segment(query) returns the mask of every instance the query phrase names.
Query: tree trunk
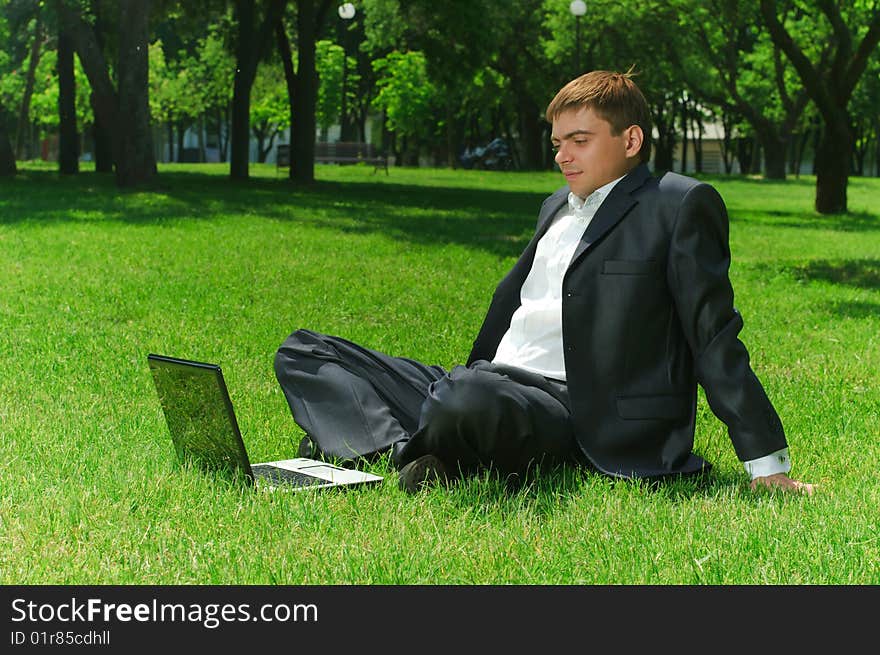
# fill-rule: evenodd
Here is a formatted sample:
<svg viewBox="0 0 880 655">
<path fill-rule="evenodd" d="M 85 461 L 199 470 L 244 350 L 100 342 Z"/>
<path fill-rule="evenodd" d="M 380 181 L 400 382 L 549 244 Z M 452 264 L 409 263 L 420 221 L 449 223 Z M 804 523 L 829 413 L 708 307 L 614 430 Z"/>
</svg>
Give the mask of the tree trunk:
<svg viewBox="0 0 880 655">
<path fill-rule="evenodd" d="M 238 26 L 238 39 L 236 47 L 236 70 L 234 78 L 230 166 L 230 176 L 235 179 L 247 179 L 249 175 L 249 147 L 250 131 L 249 127 L 250 93 L 256 71 L 255 56 L 254 29 L 255 11 L 254 0 L 237 0 L 234 5 Z"/>
<path fill-rule="evenodd" d="M 256 75 L 258 63 L 270 33 L 281 16 L 286 0 L 268 0 L 266 11 L 258 32 L 255 32 L 256 13 L 255 0 L 235 0 L 235 12 L 238 25 L 238 39 L 236 47 L 236 70 L 233 89 L 230 166 L 230 176 L 234 179 L 247 179 L 249 175 L 250 111 L 250 93 Z M 314 51 L 314 36 L 311 43 Z M 301 5 L 312 3 L 300 2 Z"/>
<path fill-rule="evenodd" d="M 257 159 L 258 163 L 264 163 L 265 159 L 263 152 L 266 134 L 267 125 L 268 121 L 264 121 L 263 124 L 254 126 L 252 130 L 257 141 Z"/>
<path fill-rule="evenodd" d="M 832 123 L 826 122 L 816 155 L 816 169 L 817 181 L 815 207 L 818 212 L 824 214 L 843 213 L 847 211 L 847 189 L 852 147 L 852 136 L 845 119 Z"/>
<path fill-rule="evenodd" d="M 261 150 L 260 159 L 260 163 L 265 163 L 269 153 L 274 146 L 274 141 L 276 137 L 280 134 L 278 130 L 273 129 L 270 133 L 268 138 L 268 142 L 264 150 Z"/>
<path fill-rule="evenodd" d="M 688 132 L 687 107 L 686 101 L 683 97 L 679 102 L 681 112 L 680 119 L 682 131 L 682 146 L 680 167 L 683 174 L 687 172 L 688 158 L 688 147 L 689 143 Z"/>
<path fill-rule="evenodd" d="M 316 36 L 316 11 L 314 0 L 299 0 L 298 5 L 297 25 L 298 35 L 298 66 L 296 75 L 294 96 L 297 101 L 293 109 L 291 135 L 291 165 L 290 178 L 296 181 L 308 183 L 314 181 L 314 147 L 316 128 L 315 112 L 318 86 L 315 46 Z"/>
<path fill-rule="evenodd" d="M 229 128 L 229 119 L 228 102 L 226 107 L 218 110 L 218 141 L 220 149 L 220 161 L 225 164 L 228 160 Z"/>
<path fill-rule="evenodd" d="M 446 108 L 446 156 L 447 166 L 453 169 L 457 168 L 456 146 L 455 129 L 456 125 L 454 108 L 451 101 L 447 97 Z M 415 157 L 416 157 L 415 165 L 418 165 L 418 152 Z"/>
<path fill-rule="evenodd" d="M 66 3 L 59 3 L 60 16 L 69 35 L 73 39 L 78 56 L 88 79 L 92 92 L 90 99 L 95 118 L 96 150 L 96 164 L 100 165 L 102 148 L 108 141 L 113 163 L 118 169 L 120 149 L 119 129 L 117 125 L 118 113 L 118 99 L 109 74 L 109 70 L 98 42 L 95 31 Z M 108 172 L 97 166 L 97 171 Z M 105 134 L 107 138 L 102 140 L 100 134 Z"/>
<path fill-rule="evenodd" d="M 64 174 L 75 174 L 79 172 L 78 161 L 78 141 L 76 107 L 76 93 L 74 67 L 74 49 L 72 41 L 62 27 L 58 34 L 57 67 L 59 90 L 59 173 Z"/>
<path fill-rule="evenodd" d="M 875 176 L 880 178 L 880 120 L 876 120 L 874 129 L 875 139 L 875 153 L 874 158 L 875 172 Z"/>
<path fill-rule="evenodd" d="M 174 139 L 174 125 L 173 121 L 169 119 L 166 123 L 168 143 L 168 148 L 167 157 L 166 161 L 170 162 L 174 162 L 174 146 L 175 148 Z"/>
<path fill-rule="evenodd" d="M 750 173 L 754 175 L 760 174 L 762 170 L 762 149 L 760 140 L 756 134 L 753 139 L 753 143 L 752 150 L 753 154 L 752 161 L 752 167 Z"/>
<path fill-rule="evenodd" d="M 755 125 L 756 136 L 760 143 L 764 156 L 764 179 L 786 180 L 786 167 L 787 139 L 768 121 L 760 125 Z"/>
<path fill-rule="evenodd" d="M 182 120 L 177 120 L 177 154 L 176 163 L 184 163 L 185 136 L 186 126 Z"/>
<path fill-rule="evenodd" d="M 198 161 L 203 164 L 206 160 L 206 151 L 204 133 L 204 127 L 203 114 L 200 114 L 196 122 L 197 134 Z"/>
<path fill-rule="evenodd" d="M 732 128 L 733 120 L 727 112 L 723 110 L 722 117 L 722 124 L 724 132 L 721 145 L 722 159 L 724 166 L 724 173 L 729 175 L 732 171 L 733 158 L 732 147 Z"/>
<path fill-rule="evenodd" d="M 0 176 L 11 176 L 17 173 L 15 157 L 7 130 L 6 115 L 5 109 L 0 104 Z"/>
<path fill-rule="evenodd" d="M 94 120 L 92 126 L 92 130 L 94 146 L 95 171 L 101 173 L 112 173 L 114 168 L 113 149 L 113 137 L 104 120 L 95 109 L 95 93 L 90 93 L 90 103 L 93 110 Z"/>
<path fill-rule="evenodd" d="M 853 150 L 852 163 L 850 169 L 855 176 L 864 176 L 864 165 L 869 143 L 868 133 L 869 129 L 864 125 L 862 121 L 855 121 L 852 127 Z"/>
<path fill-rule="evenodd" d="M 801 167 L 802 165 L 803 155 L 809 136 L 810 132 L 808 128 L 805 128 L 803 133 L 797 140 L 796 153 L 793 173 L 796 179 L 799 179 Z"/>
<path fill-rule="evenodd" d="M 20 109 L 16 139 L 16 154 L 19 159 L 23 158 L 26 154 L 28 159 L 32 158 L 31 140 L 30 135 L 32 122 L 29 118 L 29 109 L 35 83 L 35 73 L 40 58 L 43 39 L 41 14 L 39 10 L 36 15 L 34 37 L 31 47 L 24 92 Z"/>
<path fill-rule="evenodd" d="M 125 119 L 119 123 L 120 156 L 117 162 L 116 176 L 118 187 L 131 187 L 149 183 L 157 173 L 150 120 L 148 74 L 149 22 L 150 0 L 119 0 L 119 34 L 118 81 L 119 115 Z"/>
<path fill-rule="evenodd" d="M 540 109 L 531 96 L 523 91 L 517 90 L 517 110 L 521 143 L 519 164 L 521 168 L 528 170 L 537 170 L 542 168 L 541 127 L 539 119 Z"/>
<path fill-rule="evenodd" d="M 693 103 L 692 124 L 692 130 L 694 147 L 695 167 L 695 172 L 699 174 L 703 172 L 703 143 L 704 129 L 701 115 L 695 103 Z"/>
<path fill-rule="evenodd" d="M 676 139 L 674 124 L 674 99 L 670 106 L 662 104 L 653 106 L 654 123 L 658 132 L 658 137 L 655 144 L 654 169 L 659 172 L 664 171 L 672 171 L 674 162 L 674 151 Z"/>
<path fill-rule="evenodd" d="M 283 19 L 279 19 L 276 24 L 275 28 L 277 49 L 283 65 L 285 76 L 288 97 L 290 126 L 288 142 L 290 146 L 294 139 L 294 128 L 296 117 L 296 75 L 293 68 L 292 55 L 289 40 L 286 33 Z M 294 179 L 293 163 L 291 158 L 288 175 L 290 179 Z"/>
<path fill-rule="evenodd" d="M 750 174 L 752 167 L 752 162 L 755 155 L 754 148 L 754 141 L 749 137 L 743 136 L 737 138 L 736 149 L 736 158 L 739 164 L 741 174 Z"/>
<path fill-rule="evenodd" d="M 94 117 L 92 128 L 94 147 L 95 171 L 101 173 L 113 173 L 115 165 L 114 152 L 114 141 L 115 137 L 112 131 L 113 125 L 106 123 L 106 117 L 100 116 L 96 106 L 96 99 L 95 92 L 90 92 L 90 103 Z M 94 26 L 93 31 L 96 45 L 99 50 L 103 51 L 106 37 L 109 27 L 95 3 L 91 3 L 94 16 Z"/>
</svg>

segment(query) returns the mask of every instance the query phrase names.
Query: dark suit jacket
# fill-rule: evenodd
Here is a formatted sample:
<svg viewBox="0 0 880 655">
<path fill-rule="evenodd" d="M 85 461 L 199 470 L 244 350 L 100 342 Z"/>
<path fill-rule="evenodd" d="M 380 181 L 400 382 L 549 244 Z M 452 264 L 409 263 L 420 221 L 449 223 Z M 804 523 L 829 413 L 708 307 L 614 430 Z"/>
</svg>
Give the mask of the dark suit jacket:
<svg viewBox="0 0 880 655">
<path fill-rule="evenodd" d="M 563 279 L 562 325 L 566 373 L 577 442 L 585 455 L 600 471 L 617 476 L 647 477 L 698 472 L 709 465 L 693 453 L 697 382 L 703 386 L 712 411 L 725 423 L 739 460 L 750 460 L 787 446 L 780 419 L 750 366 L 748 352 L 738 336 L 743 324 L 728 276 L 730 260 L 727 212 L 720 196 L 710 185 L 670 172 L 657 180 L 640 164 L 613 188 L 586 230 Z M 492 359 L 520 301 L 520 289 L 531 267 L 537 244 L 570 192 L 567 186 L 546 199 L 540 211 L 536 233 L 508 275 L 499 283 L 468 360 Z"/>
</svg>

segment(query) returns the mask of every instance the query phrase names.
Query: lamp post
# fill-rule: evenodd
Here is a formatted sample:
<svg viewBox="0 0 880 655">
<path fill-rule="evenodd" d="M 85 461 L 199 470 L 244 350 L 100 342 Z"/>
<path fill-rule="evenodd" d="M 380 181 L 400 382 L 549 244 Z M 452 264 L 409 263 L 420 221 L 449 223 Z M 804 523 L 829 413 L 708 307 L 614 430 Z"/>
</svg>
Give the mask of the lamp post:
<svg viewBox="0 0 880 655">
<path fill-rule="evenodd" d="M 580 20 L 583 15 L 585 15 L 587 9 L 585 0 L 573 0 L 570 4 L 570 12 L 575 16 L 576 28 L 576 75 L 578 76 L 582 74 L 581 67 L 580 54 L 581 48 L 580 25 Z"/>
<path fill-rule="evenodd" d="M 340 120 L 340 141 L 344 141 L 348 131 L 346 128 L 347 124 L 347 53 L 348 29 L 344 25 L 342 42 L 343 50 L 342 89 L 341 111 Z M 338 14 L 341 19 L 346 22 L 352 20 L 356 13 L 356 9 L 353 3 L 347 2 L 338 7 Z"/>
</svg>

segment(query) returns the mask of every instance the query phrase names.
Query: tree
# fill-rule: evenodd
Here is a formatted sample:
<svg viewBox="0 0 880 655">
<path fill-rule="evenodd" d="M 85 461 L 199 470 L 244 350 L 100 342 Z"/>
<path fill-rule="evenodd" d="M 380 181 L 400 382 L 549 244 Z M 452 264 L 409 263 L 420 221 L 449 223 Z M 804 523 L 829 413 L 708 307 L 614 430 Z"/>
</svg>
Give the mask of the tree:
<svg viewBox="0 0 880 655">
<path fill-rule="evenodd" d="M 150 91 L 149 96 L 151 117 L 154 122 L 162 123 L 168 126 L 169 158 L 173 160 L 173 126 L 176 113 L 176 104 L 179 93 L 177 87 L 178 78 L 173 69 L 168 66 L 164 53 L 163 42 L 159 39 L 149 45 L 149 81 Z"/>
<path fill-rule="evenodd" d="M 294 71 L 292 50 L 284 16 L 277 21 L 275 27 L 277 47 L 284 69 L 291 115 L 291 157 L 289 175 L 291 180 L 308 183 L 314 181 L 314 163 L 316 120 L 315 115 L 318 91 L 318 79 L 316 61 L 316 48 L 317 36 L 331 6 L 330 0 L 298 0 L 296 5 L 297 67 Z"/>
<path fill-rule="evenodd" d="M 782 53 L 776 49 L 765 31 L 756 26 L 757 2 L 744 2 L 740 0 L 682 0 L 680 14 L 683 27 L 695 36 L 697 57 L 685 57 L 688 84 L 701 97 L 723 109 L 731 109 L 746 119 L 760 140 L 764 155 L 766 179 L 786 179 L 786 157 L 793 132 L 800 120 L 809 98 L 790 66 L 786 66 Z M 711 65 L 708 71 L 705 65 L 706 61 Z"/>
<path fill-rule="evenodd" d="M 250 101 L 251 90 L 256 74 L 258 64 L 263 55 L 272 30 L 280 18 L 287 0 L 266 0 L 264 12 L 260 21 L 255 0 L 235 0 L 235 17 L 237 22 L 236 65 L 233 87 L 230 170 L 231 178 L 247 180 L 249 173 Z"/>
<path fill-rule="evenodd" d="M 2 103 L 0 101 L 0 176 L 8 176 L 15 175 L 17 171 L 16 163 L 14 154 L 7 129 L 7 115 Z"/>
<path fill-rule="evenodd" d="M 118 6 L 118 59 L 117 63 L 118 91 L 112 82 L 107 64 L 94 29 L 84 18 L 78 5 L 62 1 L 59 5 L 62 23 L 74 42 L 77 53 L 88 78 L 93 92 L 93 103 L 96 119 L 106 126 L 112 136 L 112 146 L 117 184 L 121 187 L 130 187 L 148 183 L 157 173 L 152 141 L 149 107 L 149 84 L 148 69 L 150 0 L 120 0 Z"/>
<path fill-rule="evenodd" d="M 418 140 L 436 129 L 434 118 L 437 113 L 439 102 L 437 91 L 428 76 L 426 58 L 422 52 L 391 53 L 386 57 L 374 61 L 373 64 L 378 77 L 377 85 L 379 92 L 374 101 L 374 106 L 385 113 L 388 130 L 409 146 L 401 148 L 404 161 L 416 163 L 418 152 Z"/>
<path fill-rule="evenodd" d="M 252 132 L 257 141 L 257 155 L 259 163 L 265 162 L 267 156 L 274 145 L 274 140 L 289 124 L 290 117 L 287 99 L 284 87 L 283 72 L 277 61 L 260 63 L 252 89 L 252 95 L 250 123 Z"/>
<path fill-rule="evenodd" d="M 57 64 L 58 84 L 59 145 L 59 171 L 63 174 L 78 174 L 79 145 L 76 109 L 76 96 L 75 57 L 72 40 L 64 28 L 60 26 L 58 36 Z"/>
<path fill-rule="evenodd" d="M 224 46 L 224 33 L 232 28 L 225 16 L 221 21 L 211 26 L 206 37 L 199 39 L 197 53 L 193 62 L 193 83 L 199 87 L 204 95 L 205 113 L 209 123 L 215 125 L 221 161 L 227 161 L 231 131 L 231 114 L 235 69 L 235 60 L 233 54 Z"/>
<path fill-rule="evenodd" d="M 33 19 L 33 33 L 28 61 L 28 67 L 25 80 L 25 87 L 19 113 L 18 127 L 16 133 L 16 153 L 19 158 L 23 157 L 26 151 L 30 157 L 30 146 L 31 142 L 30 135 L 30 105 L 34 88 L 36 72 L 43 50 L 47 44 L 47 38 L 43 28 L 42 13 L 39 5 L 32 5 L 31 14 L 25 16 Z"/>
<path fill-rule="evenodd" d="M 152 130 L 149 109 L 149 86 L 148 63 L 149 39 L 149 16 L 150 0 L 119 0 L 119 18 L 120 34 L 128 38 L 120 38 L 118 67 L 119 115 L 124 118 L 117 132 L 120 139 L 120 156 L 117 162 L 117 180 L 120 186 L 136 186 L 149 181 L 157 172 L 152 137 Z"/>
<path fill-rule="evenodd" d="M 6 109 L 7 94 L 5 80 L 5 74 L 10 66 L 10 56 L 0 48 L 0 176 L 11 176 L 17 173 L 16 161 L 9 134 L 10 116 Z M 0 43 L 9 43 L 9 29 L 5 16 L 0 12 Z"/>
<path fill-rule="evenodd" d="M 815 209 L 822 214 L 847 212 L 847 188 L 854 143 L 848 106 L 854 90 L 868 63 L 869 57 L 880 41 L 880 8 L 874 3 L 860 2 L 852 4 L 847 16 L 842 11 L 840 5 L 832 0 L 816 0 L 816 4 L 831 27 L 830 41 L 833 45 L 833 52 L 828 62 L 814 62 L 809 59 L 803 46 L 795 41 L 789 28 L 779 16 L 777 0 L 760 0 L 761 13 L 774 43 L 788 57 L 824 120 L 824 129 L 816 155 L 817 179 Z M 808 20 L 809 13 L 795 2 L 796 20 Z M 847 17 L 854 28 L 847 24 Z"/>
<path fill-rule="evenodd" d="M 492 60 L 499 46 L 498 37 L 504 33 L 497 28 L 503 24 L 508 6 L 493 1 L 481 0 L 464 3 L 452 2 L 437 3 L 432 0 L 411 0 L 401 3 L 393 0 L 406 28 L 404 35 L 405 50 L 423 52 L 427 66 L 426 70 L 437 90 L 440 107 L 437 122 L 445 134 L 445 158 L 449 166 L 455 166 L 462 139 L 461 125 L 457 118 L 466 94 L 479 70 Z"/>
<path fill-rule="evenodd" d="M 873 160 L 876 175 L 880 176 L 880 113 L 877 109 L 880 105 L 880 54 L 876 52 L 869 62 L 868 68 L 856 88 L 850 106 L 854 139 L 854 155 L 853 170 L 858 175 L 869 175 L 868 163 Z"/>
<path fill-rule="evenodd" d="M 326 138 L 326 132 L 330 126 L 342 120 L 343 92 L 347 95 L 346 100 L 350 102 L 356 102 L 355 86 L 357 82 L 356 63 L 354 59 L 346 56 L 344 47 L 325 39 L 316 42 L 316 67 L 319 79 L 318 94 L 316 102 L 316 123 Z M 350 68 L 354 71 L 346 73 Z"/>
</svg>

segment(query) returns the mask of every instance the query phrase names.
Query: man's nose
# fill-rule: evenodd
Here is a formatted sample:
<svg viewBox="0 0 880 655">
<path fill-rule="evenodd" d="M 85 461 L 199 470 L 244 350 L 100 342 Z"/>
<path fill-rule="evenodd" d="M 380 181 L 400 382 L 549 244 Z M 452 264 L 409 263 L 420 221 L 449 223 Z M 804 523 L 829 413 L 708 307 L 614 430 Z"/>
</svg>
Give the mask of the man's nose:
<svg viewBox="0 0 880 655">
<path fill-rule="evenodd" d="M 568 160 L 568 154 L 566 148 L 562 145 L 558 146 L 556 154 L 554 159 L 558 165 Z"/>
</svg>

